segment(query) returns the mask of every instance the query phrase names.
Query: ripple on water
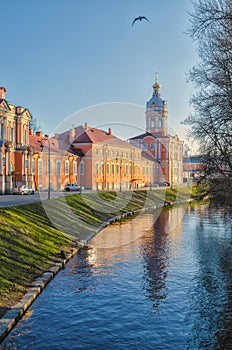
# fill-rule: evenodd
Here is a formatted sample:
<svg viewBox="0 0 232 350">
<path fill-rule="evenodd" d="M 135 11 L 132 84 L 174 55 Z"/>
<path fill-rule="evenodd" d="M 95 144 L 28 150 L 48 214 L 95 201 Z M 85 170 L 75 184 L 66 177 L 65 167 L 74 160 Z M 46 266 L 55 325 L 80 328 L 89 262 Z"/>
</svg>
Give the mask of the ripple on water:
<svg viewBox="0 0 232 350">
<path fill-rule="evenodd" d="M 131 228 L 127 228 L 130 236 L 136 238 L 125 244 L 115 245 L 115 241 L 121 241 L 126 225 L 118 225 L 117 230 L 107 227 L 104 240 L 107 244 L 102 246 L 102 237 L 95 236 L 93 247 L 78 253 L 45 289 L 29 310 L 29 314 L 21 320 L 3 344 L 15 344 L 15 349 L 52 349 L 56 350 L 79 349 L 116 349 L 173 350 L 232 349 L 232 281 L 232 238 L 220 212 L 201 206 L 186 212 L 182 222 L 177 221 L 173 211 L 166 210 L 155 222 L 153 217 L 144 216 L 145 221 L 154 224 L 147 230 L 133 235 Z M 140 217 L 141 222 L 133 226 L 133 230 L 138 230 L 143 221 Z M 112 231 L 114 236 L 112 242 L 110 242 Z M 175 217 L 175 225 L 171 222 Z M 178 208 L 178 215 L 182 214 Z"/>
</svg>

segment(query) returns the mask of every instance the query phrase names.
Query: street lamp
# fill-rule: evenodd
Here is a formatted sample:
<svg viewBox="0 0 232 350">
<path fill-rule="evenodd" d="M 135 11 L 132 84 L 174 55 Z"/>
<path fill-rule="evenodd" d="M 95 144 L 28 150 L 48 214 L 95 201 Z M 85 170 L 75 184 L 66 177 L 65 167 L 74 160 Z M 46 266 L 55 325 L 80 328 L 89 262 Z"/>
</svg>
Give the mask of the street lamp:
<svg viewBox="0 0 232 350">
<path fill-rule="evenodd" d="M 50 141 L 48 137 L 48 135 L 44 135 L 46 136 L 39 141 L 38 142 L 40 143 L 40 147 L 41 151 L 42 152 L 45 146 L 44 147 L 43 141 L 48 142 L 48 200 L 50 200 L 51 188 L 51 163 L 50 165 L 51 159 L 51 152 Z"/>
</svg>

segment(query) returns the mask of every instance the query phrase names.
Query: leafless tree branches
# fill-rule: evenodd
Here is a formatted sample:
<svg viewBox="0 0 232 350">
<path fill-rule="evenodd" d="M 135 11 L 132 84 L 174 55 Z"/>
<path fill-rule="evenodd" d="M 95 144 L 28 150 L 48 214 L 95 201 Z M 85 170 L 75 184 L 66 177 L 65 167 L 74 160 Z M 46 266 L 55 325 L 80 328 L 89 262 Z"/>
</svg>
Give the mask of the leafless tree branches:
<svg viewBox="0 0 232 350">
<path fill-rule="evenodd" d="M 197 42 L 199 62 L 189 71 L 188 78 L 196 87 L 196 92 L 191 99 L 191 103 L 194 108 L 194 114 L 188 117 L 185 122 L 191 126 L 191 134 L 201 144 L 200 151 L 205 157 L 205 176 L 212 177 L 218 174 L 227 178 L 232 178 L 232 0 L 193 0 L 194 12 L 190 14 L 190 25 L 187 32 L 190 37 Z"/>
</svg>

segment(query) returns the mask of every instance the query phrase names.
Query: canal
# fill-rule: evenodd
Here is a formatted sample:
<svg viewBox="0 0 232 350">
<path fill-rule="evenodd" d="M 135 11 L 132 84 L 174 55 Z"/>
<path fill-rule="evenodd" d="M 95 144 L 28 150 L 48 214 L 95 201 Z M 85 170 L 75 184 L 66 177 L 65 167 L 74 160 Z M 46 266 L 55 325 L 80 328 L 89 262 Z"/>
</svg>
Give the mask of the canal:
<svg viewBox="0 0 232 350">
<path fill-rule="evenodd" d="M 231 217 L 222 209 L 213 209 L 203 204 L 186 208 L 181 206 L 163 210 L 161 214 L 145 214 L 126 222 L 107 227 L 92 240 L 88 248 L 79 252 L 49 284 L 33 304 L 26 314 L 4 341 L 0 349 L 52 349 L 56 350 L 81 349 L 114 349 L 165 350 L 232 349 L 232 240 Z"/>
</svg>

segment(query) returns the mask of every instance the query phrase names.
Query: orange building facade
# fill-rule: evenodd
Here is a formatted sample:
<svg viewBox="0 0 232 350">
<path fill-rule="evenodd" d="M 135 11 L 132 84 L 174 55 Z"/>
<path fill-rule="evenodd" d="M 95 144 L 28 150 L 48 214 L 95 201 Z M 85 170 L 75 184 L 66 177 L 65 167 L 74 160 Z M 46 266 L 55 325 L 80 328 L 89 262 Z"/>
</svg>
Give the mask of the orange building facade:
<svg viewBox="0 0 232 350">
<path fill-rule="evenodd" d="M 0 194 L 12 193 L 13 187 L 17 182 L 26 183 L 33 186 L 32 165 L 32 158 L 33 152 L 29 142 L 29 124 L 32 118 L 29 110 L 20 106 L 14 106 L 6 101 L 6 90 L 4 87 L 0 87 L 0 160 Z"/>
<path fill-rule="evenodd" d="M 51 190 L 58 190 L 64 187 L 67 182 L 72 183 L 77 183 L 78 156 L 66 150 L 66 146 L 59 142 L 57 137 L 50 138 L 46 136 L 41 132 L 37 132 L 35 136 L 30 128 L 30 122 L 32 119 L 29 109 L 19 106 L 15 106 L 6 101 L 6 89 L 2 86 L 0 89 L 0 155 L 0 194 L 12 194 L 14 187 L 22 185 L 27 185 L 33 188 L 44 190 L 48 189 L 49 181 Z M 44 148 L 41 149 L 41 143 Z"/>
<path fill-rule="evenodd" d="M 148 186 L 152 180 L 153 159 L 149 156 L 145 154 L 138 148 L 133 146 L 127 142 L 120 139 L 113 135 L 110 127 L 108 131 L 101 130 L 96 128 L 90 127 L 85 122 L 85 125 L 76 127 L 69 131 L 60 134 L 59 137 L 62 141 L 69 140 L 70 146 L 69 150 L 75 154 L 80 156 L 80 160 L 78 174 L 78 183 L 86 189 L 101 190 L 126 190 L 134 188 L 138 188 Z"/>
<path fill-rule="evenodd" d="M 11 105 L 6 99 L 6 89 L 2 87 L 0 93 L 0 194 L 12 194 L 15 186 L 26 185 L 41 191 L 51 190 L 56 191 L 62 190 L 67 183 L 80 185 L 86 189 L 99 190 L 126 190 L 150 186 L 154 181 L 154 170 L 155 158 L 152 154 L 114 136 L 110 127 L 107 131 L 90 127 L 86 124 L 50 137 L 40 132 L 33 133 L 30 129 L 30 123 L 32 119 L 30 112 L 27 108 Z"/>
</svg>

